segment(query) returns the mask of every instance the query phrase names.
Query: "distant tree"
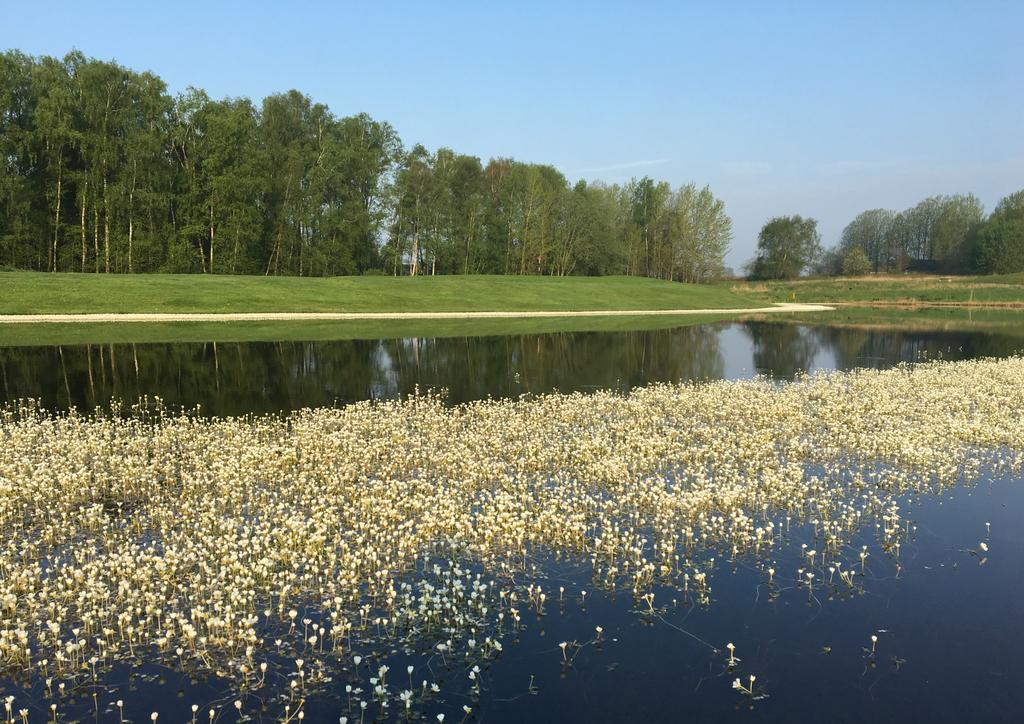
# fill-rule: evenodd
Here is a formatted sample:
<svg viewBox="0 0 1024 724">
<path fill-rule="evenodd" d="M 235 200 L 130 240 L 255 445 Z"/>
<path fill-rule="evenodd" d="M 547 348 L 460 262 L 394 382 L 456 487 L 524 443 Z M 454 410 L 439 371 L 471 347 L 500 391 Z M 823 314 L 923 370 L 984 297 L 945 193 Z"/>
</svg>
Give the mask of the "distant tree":
<svg viewBox="0 0 1024 724">
<path fill-rule="evenodd" d="M 822 253 L 819 233 L 815 219 L 794 215 L 773 218 L 762 227 L 758 240 L 757 255 L 749 269 L 751 278 L 764 279 L 784 279 L 795 278 L 812 266 Z"/>
<path fill-rule="evenodd" d="M 47 267 L 51 271 L 57 271 L 59 264 L 58 254 L 62 235 L 62 204 L 68 188 L 68 163 L 75 144 L 73 90 L 67 62 L 52 58 L 43 58 L 41 63 L 35 67 L 33 82 L 36 101 L 34 117 L 37 140 L 38 156 L 46 162 L 40 170 L 45 179 L 51 219 Z"/>
<path fill-rule="evenodd" d="M 972 193 L 948 196 L 933 196 L 922 201 L 914 207 L 898 214 L 893 220 L 889 235 L 889 254 L 895 268 L 901 269 L 913 264 L 934 268 L 944 268 L 949 271 L 966 271 L 971 256 L 969 239 L 971 232 L 982 221 L 983 209 L 979 200 Z"/>
<path fill-rule="evenodd" d="M 1020 220 L 1024 219 L 1024 188 L 1007 196 L 999 201 L 990 218 L 995 220 L 1008 221 Z"/>
<path fill-rule="evenodd" d="M 322 144 L 323 162 L 319 167 L 320 173 L 312 178 L 316 202 L 320 207 L 310 233 L 316 233 L 318 237 L 310 267 L 311 273 L 331 275 L 361 273 L 381 265 L 379 243 L 389 211 L 389 184 L 403 152 L 401 141 L 396 131 L 387 122 L 379 122 L 364 113 L 337 119 L 331 118 L 324 131 Z"/>
<path fill-rule="evenodd" d="M 647 176 L 638 180 L 634 179 L 627 184 L 624 190 L 628 198 L 629 214 L 626 230 L 626 236 L 629 248 L 629 260 L 628 273 L 649 276 L 658 276 L 659 262 L 664 262 L 663 242 L 667 237 L 667 226 L 669 222 L 669 203 L 672 192 L 669 184 L 665 182 L 657 182 Z"/>
<path fill-rule="evenodd" d="M 934 260 L 932 233 L 935 223 L 942 212 L 942 197 L 935 196 L 925 199 L 912 208 L 900 213 L 897 228 L 898 237 L 897 242 L 899 249 L 908 260 Z"/>
<path fill-rule="evenodd" d="M 811 273 L 818 276 L 839 276 L 842 272 L 842 264 L 843 258 L 838 248 L 833 248 L 822 252 L 811 268 Z"/>
<path fill-rule="evenodd" d="M 665 278 L 689 282 L 701 282 L 719 278 L 723 274 L 725 256 L 732 238 L 732 223 L 721 200 L 716 198 L 707 186 L 699 190 L 691 183 L 676 191 L 670 200 L 670 212 L 668 242 L 671 248 L 670 265 Z"/>
<path fill-rule="evenodd" d="M 559 235 L 560 242 L 553 251 L 551 273 L 558 276 L 580 273 L 589 275 L 607 273 L 607 270 L 621 268 L 622 259 L 617 246 L 616 206 L 615 191 L 600 184 L 589 184 L 579 180 L 567 198 L 564 232 Z"/>
<path fill-rule="evenodd" d="M 209 272 L 227 271 L 233 273 L 240 271 L 261 272 L 257 251 L 251 245 L 260 238 L 262 231 L 258 210 L 265 197 L 263 182 L 267 176 L 266 162 L 258 136 L 258 117 L 255 107 L 246 99 L 236 100 L 206 101 L 197 119 L 199 126 L 199 135 L 195 149 L 199 163 L 196 205 L 193 211 L 202 217 L 203 232 L 196 235 L 203 240 L 198 244 L 204 268 Z"/>
<path fill-rule="evenodd" d="M 32 242 L 34 230 L 49 228 L 39 209 L 39 194 L 33 183 L 33 152 L 32 114 L 34 101 L 32 79 L 33 59 L 16 51 L 0 52 L 0 265 L 27 268 L 38 268 L 39 252 Z"/>
<path fill-rule="evenodd" d="M 453 160 L 452 168 L 448 176 L 448 188 L 447 227 L 453 253 L 451 272 L 474 273 L 482 270 L 482 249 L 484 238 L 485 193 L 483 167 L 479 158 L 458 153 Z"/>
<path fill-rule="evenodd" d="M 884 209 L 874 209 L 863 212 L 853 219 L 843 230 L 840 243 L 840 253 L 843 259 L 855 247 L 860 249 L 867 257 L 874 271 L 882 271 L 890 268 L 895 261 L 889 244 L 893 222 L 896 216 L 895 212 Z"/>
<path fill-rule="evenodd" d="M 972 234 L 973 260 L 975 269 L 983 273 L 1011 273 L 1024 271 L 1024 189 L 1002 199 L 997 205 L 991 216 Z"/>
<path fill-rule="evenodd" d="M 845 276 L 861 276 L 870 272 L 872 268 L 872 262 L 861 246 L 857 245 L 850 247 L 845 253 L 842 259 L 842 274 Z"/>
<path fill-rule="evenodd" d="M 970 264 L 971 252 L 969 238 L 973 230 L 981 224 L 984 216 L 983 206 L 978 198 L 971 194 L 944 197 L 940 214 L 936 219 L 932 229 L 932 259 L 940 262 L 947 271 L 956 272 L 967 272 Z"/>
<path fill-rule="evenodd" d="M 434 184 L 433 157 L 422 145 L 416 144 L 403 158 L 395 178 L 393 190 L 395 207 L 391 231 L 391 254 L 392 272 L 397 275 L 402 264 L 408 263 L 408 273 L 414 276 L 421 273 L 426 237 L 430 232 L 430 207 Z"/>
<path fill-rule="evenodd" d="M 985 224 L 975 236 L 975 266 L 979 272 L 991 274 L 1013 273 L 1024 271 L 1024 218 L 1007 221 L 999 220 Z"/>
</svg>

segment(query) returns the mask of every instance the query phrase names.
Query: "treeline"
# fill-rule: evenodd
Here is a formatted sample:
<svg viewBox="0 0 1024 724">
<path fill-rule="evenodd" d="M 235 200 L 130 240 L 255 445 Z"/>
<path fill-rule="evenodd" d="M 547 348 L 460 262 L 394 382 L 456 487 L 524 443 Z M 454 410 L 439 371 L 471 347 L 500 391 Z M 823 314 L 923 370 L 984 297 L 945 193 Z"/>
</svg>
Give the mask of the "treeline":
<svg viewBox="0 0 1024 724">
<path fill-rule="evenodd" d="M 837 247 L 824 255 L 818 266 L 820 273 L 853 275 L 874 272 L 896 272 L 910 270 L 952 273 L 1008 273 L 1024 271 L 1024 189 L 1003 198 L 987 217 L 979 200 L 973 194 L 930 197 L 902 213 L 879 208 L 863 212 L 846 226 Z"/>
<path fill-rule="evenodd" d="M 500 158 L 487 162 L 443 148 L 431 153 L 418 144 L 407 150 L 393 127 L 363 114 L 341 118 L 296 90 L 269 96 L 258 105 L 245 98 L 212 99 L 196 88 L 172 98 L 161 78 L 72 52 L 62 59 L 0 53 L 0 266 L 34 270 L 100 272 L 190 272 L 301 275 L 497 273 L 514 274 L 630 274 L 699 282 L 720 276 L 732 231 L 723 203 L 706 188 L 675 188 L 645 177 L 621 186 L 579 182 L 572 186 L 555 167 Z"/>
<path fill-rule="evenodd" d="M 959 274 L 979 273 L 984 274 L 1024 272 L 1024 189 L 1002 199 L 986 218 L 982 204 L 974 195 L 933 196 L 902 212 L 880 209 L 864 211 L 846 226 L 835 248 L 823 252 L 816 220 L 797 215 L 777 217 L 768 221 L 760 230 L 756 256 L 746 265 L 745 272 L 750 279 L 791 279 L 808 272 L 820 276 L 854 276 L 872 273 L 913 271 Z"/>
</svg>

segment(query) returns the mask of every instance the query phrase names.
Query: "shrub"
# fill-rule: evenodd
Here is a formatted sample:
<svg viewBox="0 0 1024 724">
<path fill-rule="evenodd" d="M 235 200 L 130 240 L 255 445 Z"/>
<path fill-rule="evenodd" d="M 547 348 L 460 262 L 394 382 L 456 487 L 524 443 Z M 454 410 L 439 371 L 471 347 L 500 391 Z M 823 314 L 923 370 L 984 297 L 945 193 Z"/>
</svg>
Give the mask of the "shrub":
<svg viewBox="0 0 1024 724">
<path fill-rule="evenodd" d="M 870 272 L 871 268 L 871 262 L 866 253 L 860 245 L 854 245 L 847 251 L 842 260 L 842 272 L 844 276 L 861 276 Z"/>
</svg>

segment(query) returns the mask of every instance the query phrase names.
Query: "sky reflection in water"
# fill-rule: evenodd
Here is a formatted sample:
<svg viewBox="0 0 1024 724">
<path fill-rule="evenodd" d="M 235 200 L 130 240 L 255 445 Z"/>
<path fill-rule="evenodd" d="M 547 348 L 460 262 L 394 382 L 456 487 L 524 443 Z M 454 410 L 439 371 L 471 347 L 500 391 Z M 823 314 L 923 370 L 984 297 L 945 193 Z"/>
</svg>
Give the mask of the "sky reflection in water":
<svg viewBox="0 0 1024 724">
<path fill-rule="evenodd" d="M 368 399 L 391 399 L 425 390 L 447 390 L 449 402 L 460 403 L 476 399 L 609 388 L 626 390 L 656 382 L 747 378 L 759 373 L 785 379 L 806 371 L 886 366 L 928 358 L 957 359 L 1007 355 L 1024 349 L 1024 326 L 1020 335 L 977 332 L 929 332 L 805 326 L 776 322 L 750 322 L 701 325 L 635 332 L 571 332 L 493 337 L 426 338 L 300 342 L 125 344 L 77 346 L 0 347 L 0 402 L 23 398 L 39 398 L 47 409 L 58 410 L 73 406 L 87 411 L 115 397 L 130 402 L 143 395 L 159 396 L 171 407 L 202 405 L 204 413 L 236 415 L 333 405 Z"/>
</svg>

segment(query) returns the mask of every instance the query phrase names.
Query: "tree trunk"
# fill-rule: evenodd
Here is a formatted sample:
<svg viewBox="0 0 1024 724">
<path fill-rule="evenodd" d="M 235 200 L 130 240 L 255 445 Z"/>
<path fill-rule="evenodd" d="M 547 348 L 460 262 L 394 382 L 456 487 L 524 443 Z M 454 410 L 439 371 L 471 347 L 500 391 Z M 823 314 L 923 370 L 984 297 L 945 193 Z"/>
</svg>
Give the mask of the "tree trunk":
<svg viewBox="0 0 1024 724">
<path fill-rule="evenodd" d="M 473 231 L 474 227 L 473 216 L 471 213 L 469 220 L 469 228 L 466 235 L 466 256 L 465 261 L 464 274 L 469 274 L 471 251 L 471 247 L 474 233 Z"/>
<path fill-rule="evenodd" d="M 214 273 L 214 241 L 215 237 L 214 216 L 214 205 L 211 197 L 210 210 L 210 219 L 209 234 L 210 238 L 209 261 L 209 273 Z"/>
<path fill-rule="evenodd" d="M 136 172 L 137 164 L 133 160 L 133 168 L 132 185 L 129 196 L 128 242 L 128 272 L 132 274 L 133 270 L 133 208 L 134 196 L 136 185 Z"/>
<path fill-rule="evenodd" d="M 400 240 L 401 236 L 400 223 L 398 226 L 398 232 L 395 236 L 395 250 L 393 264 L 393 276 L 398 277 L 398 264 L 401 252 L 401 242 Z"/>
<path fill-rule="evenodd" d="M 60 215 L 62 191 L 62 147 L 58 154 L 58 168 L 56 190 L 56 206 L 54 226 L 54 232 L 52 248 L 52 261 L 51 272 L 57 272 L 57 261 L 58 243 L 60 223 Z"/>
<path fill-rule="evenodd" d="M 265 276 L 269 276 L 273 267 L 275 260 L 275 256 L 278 252 L 280 241 L 280 236 L 278 235 L 270 255 L 268 259 L 268 264 L 265 272 Z"/>
<path fill-rule="evenodd" d="M 531 193 L 525 213 L 523 228 L 520 241 L 521 247 L 519 274 L 524 275 L 527 273 L 527 241 L 529 234 L 534 203 L 534 199 Z"/>
<path fill-rule="evenodd" d="M 278 226 L 275 244 L 268 262 L 267 270 L 265 275 L 270 275 L 271 269 L 273 269 L 275 275 L 278 275 L 282 244 L 283 230 L 284 226 L 283 222 L 278 222 Z M 290 180 L 286 187 L 284 202 L 281 209 L 283 214 L 289 203 L 291 192 L 291 185 Z"/>
<path fill-rule="evenodd" d="M 100 269 L 99 237 L 98 204 L 94 204 L 93 211 L 93 227 L 94 257 L 94 267 L 95 273 L 99 273 Z"/>
<path fill-rule="evenodd" d="M 419 198 L 417 197 L 415 208 L 414 233 L 410 269 L 410 276 L 416 276 L 418 272 L 419 246 Z"/>
<path fill-rule="evenodd" d="M 508 213 L 507 235 L 506 239 L 505 258 L 505 274 L 511 273 L 512 253 L 513 227 L 512 214 Z"/>
<path fill-rule="evenodd" d="M 418 230 L 413 233 L 413 240 L 411 256 L 410 271 L 410 276 L 416 276 L 418 272 L 418 259 L 419 255 L 418 234 Z"/>
<path fill-rule="evenodd" d="M 109 211 L 109 205 L 108 186 L 106 177 L 104 177 L 103 182 L 104 216 L 104 272 L 110 274 L 110 234 Z"/>
<path fill-rule="evenodd" d="M 85 273 L 87 252 L 86 231 L 86 212 L 88 185 L 88 180 L 86 179 L 82 194 L 82 199 L 80 213 L 81 250 L 81 272 Z"/>
</svg>

